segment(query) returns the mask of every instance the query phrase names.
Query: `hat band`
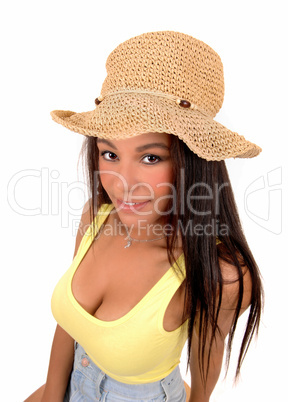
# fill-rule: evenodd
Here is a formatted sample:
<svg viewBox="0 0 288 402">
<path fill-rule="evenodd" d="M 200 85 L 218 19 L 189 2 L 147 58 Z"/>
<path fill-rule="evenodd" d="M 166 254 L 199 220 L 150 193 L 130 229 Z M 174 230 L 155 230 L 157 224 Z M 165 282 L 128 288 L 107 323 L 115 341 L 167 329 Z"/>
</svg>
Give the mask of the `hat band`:
<svg viewBox="0 0 288 402">
<path fill-rule="evenodd" d="M 168 99 L 174 101 L 180 106 L 184 108 L 196 110 L 198 111 L 202 114 L 206 116 L 209 116 L 209 114 L 197 105 L 187 100 L 179 98 L 177 96 L 161 92 L 152 91 L 136 89 L 124 89 L 126 90 L 122 90 L 111 92 L 109 92 L 102 96 L 102 95 L 95 99 L 95 104 L 98 105 L 108 96 L 120 94 L 134 93 L 139 94 L 146 94 L 154 96 L 156 96 Z"/>
</svg>

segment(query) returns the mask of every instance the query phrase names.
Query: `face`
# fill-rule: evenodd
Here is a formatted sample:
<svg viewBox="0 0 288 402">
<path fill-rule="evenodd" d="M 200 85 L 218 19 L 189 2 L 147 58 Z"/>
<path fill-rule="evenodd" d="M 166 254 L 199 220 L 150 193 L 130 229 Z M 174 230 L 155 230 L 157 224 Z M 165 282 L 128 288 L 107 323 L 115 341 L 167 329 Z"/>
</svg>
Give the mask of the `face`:
<svg viewBox="0 0 288 402">
<path fill-rule="evenodd" d="M 144 226 L 148 224 L 153 225 L 157 223 L 164 223 L 167 209 L 168 203 L 172 196 L 173 171 L 170 153 L 171 135 L 163 133 L 149 133 L 123 140 L 110 140 L 98 139 L 97 143 L 99 151 L 99 173 L 102 185 L 114 205 L 122 224 L 139 226 L 140 222 Z"/>
</svg>

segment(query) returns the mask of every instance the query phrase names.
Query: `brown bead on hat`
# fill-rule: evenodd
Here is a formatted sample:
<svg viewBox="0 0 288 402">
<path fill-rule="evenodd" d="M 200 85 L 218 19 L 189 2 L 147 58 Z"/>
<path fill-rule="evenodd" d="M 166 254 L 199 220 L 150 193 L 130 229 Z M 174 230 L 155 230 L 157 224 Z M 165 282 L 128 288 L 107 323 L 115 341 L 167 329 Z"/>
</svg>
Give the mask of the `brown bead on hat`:
<svg viewBox="0 0 288 402">
<path fill-rule="evenodd" d="M 203 42 L 185 34 L 172 31 L 161 31 L 142 34 L 130 39 L 119 45 L 108 57 L 106 64 L 107 75 L 102 86 L 101 93 L 95 100 L 96 106 L 94 110 L 80 113 L 56 110 L 51 113 L 52 119 L 71 130 L 84 135 L 115 140 L 124 139 L 151 132 L 162 132 L 175 135 L 185 142 L 190 149 L 200 157 L 209 160 L 221 160 L 232 157 L 249 158 L 256 156 L 262 151 L 260 147 L 246 140 L 243 136 L 231 131 L 213 119 L 222 106 L 224 95 L 224 87 L 223 66 L 219 55 L 210 47 Z"/>
</svg>

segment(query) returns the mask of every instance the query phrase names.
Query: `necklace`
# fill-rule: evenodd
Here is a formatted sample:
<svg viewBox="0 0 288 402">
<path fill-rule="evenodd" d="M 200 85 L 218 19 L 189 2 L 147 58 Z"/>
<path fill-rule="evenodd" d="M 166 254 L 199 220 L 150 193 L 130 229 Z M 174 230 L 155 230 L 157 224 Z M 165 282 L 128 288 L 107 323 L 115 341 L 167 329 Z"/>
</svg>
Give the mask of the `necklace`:
<svg viewBox="0 0 288 402">
<path fill-rule="evenodd" d="M 150 239 L 137 239 L 133 238 L 130 236 L 126 225 L 125 226 L 124 224 L 127 235 L 128 238 L 127 243 L 124 247 L 124 248 L 128 248 L 132 245 L 132 241 L 143 242 L 150 242 L 159 240 L 164 238 L 168 236 L 166 235 L 164 235 L 161 237 Z"/>
</svg>

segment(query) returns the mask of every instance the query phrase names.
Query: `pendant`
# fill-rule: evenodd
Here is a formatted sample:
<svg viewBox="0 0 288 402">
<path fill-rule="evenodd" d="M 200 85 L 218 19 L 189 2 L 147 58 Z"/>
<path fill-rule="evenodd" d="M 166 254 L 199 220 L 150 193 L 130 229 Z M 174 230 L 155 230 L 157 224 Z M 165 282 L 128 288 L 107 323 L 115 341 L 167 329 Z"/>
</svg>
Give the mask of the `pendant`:
<svg viewBox="0 0 288 402">
<path fill-rule="evenodd" d="M 129 248 L 131 246 L 132 242 L 129 238 L 127 242 L 127 244 L 123 247 L 125 248 Z"/>
</svg>

